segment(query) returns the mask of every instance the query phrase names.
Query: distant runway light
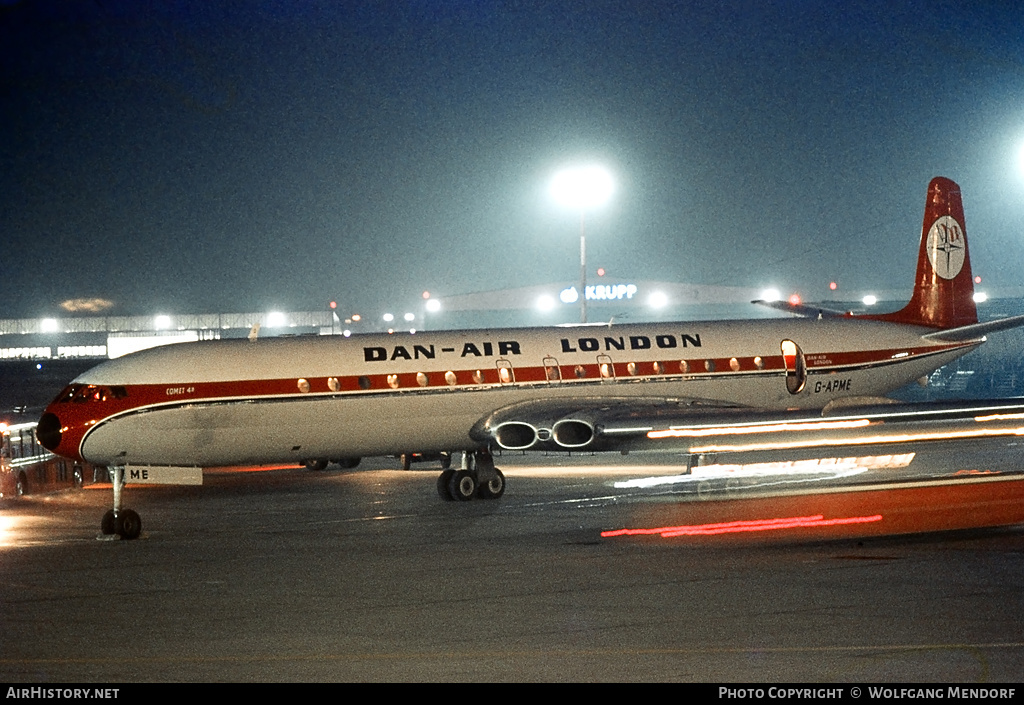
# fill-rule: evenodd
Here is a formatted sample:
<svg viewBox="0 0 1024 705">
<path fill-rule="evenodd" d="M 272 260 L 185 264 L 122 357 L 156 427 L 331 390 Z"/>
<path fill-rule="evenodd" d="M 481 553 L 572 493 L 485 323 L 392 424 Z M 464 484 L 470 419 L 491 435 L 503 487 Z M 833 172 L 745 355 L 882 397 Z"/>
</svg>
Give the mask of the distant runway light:
<svg viewBox="0 0 1024 705">
<path fill-rule="evenodd" d="M 973 300 L 977 303 L 982 303 L 987 301 L 988 297 L 987 293 L 979 291 L 980 292 L 975 292 L 973 296 Z"/>
<path fill-rule="evenodd" d="M 542 295 L 537 300 L 536 305 L 539 310 L 545 312 L 553 310 L 556 305 L 555 299 L 549 295 Z"/>
<path fill-rule="evenodd" d="M 171 325 L 171 320 L 170 316 L 166 315 L 157 315 L 154 319 L 154 327 L 158 330 L 168 329 Z"/>
<path fill-rule="evenodd" d="M 877 302 L 877 297 L 869 294 L 864 296 L 862 300 L 863 303 L 868 306 L 874 306 Z"/>
<path fill-rule="evenodd" d="M 415 314 L 414 314 L 410 312 L 406 312 L 403 317 L 406 322 L 413 322 L 415 319 Z"/>
<path fill-rule="evenodd" d="M 428 299 L 426 303 L 426 309 L 428 312 L 435 313 L 441 311 L 441 304 L 440 300 L 436 299 Z"/>
<path fill-rule="evenodd" d="M 391 323 L 394 319 L 394 315 L 390 313 L 385 313 L 383 316 L 383 321 Z"/>
<path fill-rule="evenodd" d="M 662 292 L 653 292 L 648 299 L 648 305 L 656 309 L 664 308 L 668 303 L 668 296 Z"/>
<path fill-rule="evenodd" d="M 762 300 L 769 302 L 773 302 L 781 300 L 781 293 L 776 289 L 767 289 L 762 292 L 761 296 Z"/>
<path fill-rule="evenodd" d="M 58 322 L 56 319 L 48 318 L 46 319 L 42 319 L 40 326 L 41 331 L 45 333 L 58 332 Z"/>
<path fill-rule="evenodd" d="M 285 314 L 280 312 L 271 312 L 267 314 L 267 321 L 266 325 L 269 327 L 282 327 L 287 324 L 287 320 Z"/>
</svg>

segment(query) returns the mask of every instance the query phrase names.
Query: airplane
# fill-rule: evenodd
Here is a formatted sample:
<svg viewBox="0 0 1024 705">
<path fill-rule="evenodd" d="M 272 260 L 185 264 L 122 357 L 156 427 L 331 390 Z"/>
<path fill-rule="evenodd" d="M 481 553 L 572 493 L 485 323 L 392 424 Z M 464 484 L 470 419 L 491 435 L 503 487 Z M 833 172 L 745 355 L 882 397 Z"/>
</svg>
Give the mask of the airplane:
<svg viewBox="0 0 1024 705">
<path fill-rule="evenodd" d="M 107 361 L 79 376 L 46 408 L 36 431 L 42 446 L 68 458 L 110 467 L 114 472 L 114 505 L 101 522 L 102 533 L 135 539 L 142 528 L 137 512 L 120 507 L 125 468 L 206 467 L 294 462 L 320 468 L 329 460 L 351 468 L 366 456 L 462 452 L 461 467 L 445 469 L 438 479 L 438 494 L 448 500 L 497 499 L 505 492 L 505 477 L 494 463 L 491 450 L 625 450 L 631 441 L 605 424 L 664 414 L 700 419 L 721 411 L 743 409 L 751 414 L 819 410 L 838 404 L 877 403 L 885 394 L 923 377 L 981 345 L 987 333 L 1024 325 L 1024 316 L 978 323 L 960 187 L 950 179 L 937 177 L 929 183 L 913 295 L 907 306 L 890 314 L 856 314 L 793 304 L 767 304 L 800 316 L 790 318 L 459 331 L 206 341 L 157 347 Z"/>
</svg>

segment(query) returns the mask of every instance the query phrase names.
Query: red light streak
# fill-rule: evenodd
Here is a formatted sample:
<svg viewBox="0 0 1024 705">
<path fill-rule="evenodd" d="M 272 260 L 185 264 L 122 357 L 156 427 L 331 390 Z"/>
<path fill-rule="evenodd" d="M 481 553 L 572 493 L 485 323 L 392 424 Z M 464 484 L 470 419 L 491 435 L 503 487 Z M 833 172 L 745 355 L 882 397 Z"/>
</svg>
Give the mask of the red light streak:
<svg viewBox="0 0 1024 705">
<path fill-rule="evenodd" d="M 833 526 L 876 522 L 882 520 L 882 515 L 826 519 L 823 514 L 813 516 L 750 520 L 742 520 L 730 522 L 646 529 L 622 529 L 602 532 L 601 536 L 605 538 L 620 536 L 647 535 L 659 534 L 665 538 L 680 536 L 703 536 L 734 533 Z"/>
</svg>

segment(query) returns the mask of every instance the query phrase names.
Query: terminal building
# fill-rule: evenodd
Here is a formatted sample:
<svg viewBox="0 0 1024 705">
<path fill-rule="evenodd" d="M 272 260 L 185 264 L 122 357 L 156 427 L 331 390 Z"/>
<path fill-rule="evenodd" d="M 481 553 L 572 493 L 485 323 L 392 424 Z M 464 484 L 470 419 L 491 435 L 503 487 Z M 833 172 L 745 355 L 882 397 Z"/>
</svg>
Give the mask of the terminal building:
<svg viewBox="0 0 1024 705">
<path fill-rule="evenodd" d="M 539 326 L 580 323 L 581 294 L 575 284 L 550 284 L 529 287 L 425 298 L 408 309 L 360 314 L 329 309 L 320 311 L 187 314 L 163 314 L 147 316 L 92 315 L 30 319 L 0 319 L 0 360 L 113 359 L 138 350 L 171 343 L 251 336 L 270 337 L 285 335 L 349 335 L 357 333 L 411 330 Z M 588 321 L 637 322 L 718 318 L 744 318 L 779 315 L 750 305 L 750 301 L 761 296 L 761 292 L 747 288 L 644 281 L 603 281 L 585 288 Z"/>
</svg>

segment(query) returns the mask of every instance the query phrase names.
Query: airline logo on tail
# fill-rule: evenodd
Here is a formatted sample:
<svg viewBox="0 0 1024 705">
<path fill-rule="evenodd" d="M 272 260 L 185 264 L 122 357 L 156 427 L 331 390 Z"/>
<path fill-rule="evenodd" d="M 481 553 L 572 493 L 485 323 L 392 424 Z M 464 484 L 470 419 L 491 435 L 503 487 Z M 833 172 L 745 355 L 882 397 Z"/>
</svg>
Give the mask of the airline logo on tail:
<svg viewBox="0 0 1024 705">
<path fill-rule="evenodd" d="M 929 260 L 934 270 L 941 278 L 949 280 L 954 279 L 960 272 L 964 264 L 966 253 L 966 244 L 962 227 L 953 216 L 943 215 L 933 223 L 928 233 L 926 246 Z"/>
</svg>

